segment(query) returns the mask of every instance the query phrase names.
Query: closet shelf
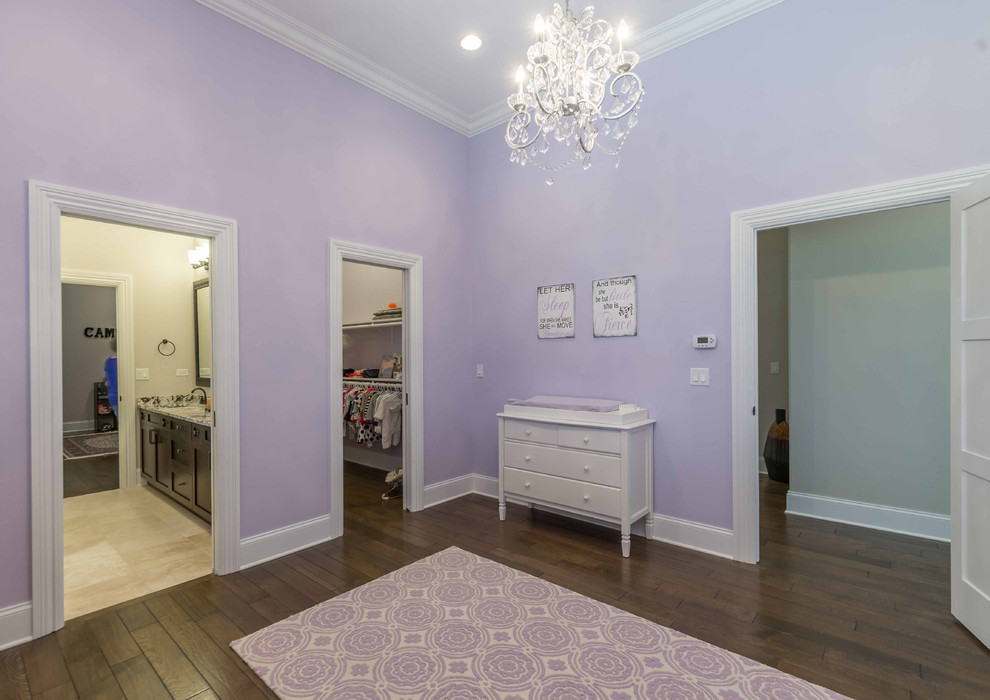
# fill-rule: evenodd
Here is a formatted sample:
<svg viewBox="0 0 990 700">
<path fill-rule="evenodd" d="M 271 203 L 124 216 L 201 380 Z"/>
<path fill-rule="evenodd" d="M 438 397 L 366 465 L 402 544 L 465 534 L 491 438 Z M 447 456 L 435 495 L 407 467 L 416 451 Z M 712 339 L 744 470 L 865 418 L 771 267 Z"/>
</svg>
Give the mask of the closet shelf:
<svg viewBox="0 0 990 700">
<path fill-rule="evenodd" d="M 400 384 L 404 381 L 402 379 L 388 378 L 359 378 L 343 377 L 343 383 L 353 383 L 372 384 L 376 383 L 387 384 Z"/>
<path fill-rule="evenodd" d="M 375 323 L 376 322 L 349 324 L 343 324 L 342 327 L 345 330 L 350 330 L 366 328 L 376 328 L 399 327 L 402 325 L 402 320 L 397 321 L 391 321 Z"/>
</svg>

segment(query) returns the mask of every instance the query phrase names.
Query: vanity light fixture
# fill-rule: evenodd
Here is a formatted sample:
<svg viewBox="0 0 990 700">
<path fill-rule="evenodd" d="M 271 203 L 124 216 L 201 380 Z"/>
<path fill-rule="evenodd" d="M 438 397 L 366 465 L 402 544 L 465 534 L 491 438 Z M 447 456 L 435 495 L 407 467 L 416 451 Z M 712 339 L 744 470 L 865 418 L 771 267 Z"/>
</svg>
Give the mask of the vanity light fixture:
<svg viewBox="0 0 990 700">
<path fill-rule="evenodd" d="M 194 269 L 205 268 L 208 272 L 209 268 L 209 244 L 203 244 L 192 250 L 187 251 L 188 258 L 189 262 Z"/>
<path fill-rule="evenodd" d="M 468 34 L 462 38 L 460 45 L 462 49 L 471 52 L 478 50 L 482 45 L 482 40 L 476 34 Z"/>
<path fill-rule="evenodd" d="M 568 0 L 563 8 L 557 3 L 546 20 L 538 14 L 534 26 L 536 41 L 528 50 L 526 67 L 520 66 L 516 74 L 517 90 L 506 100 L 514 113 L 507 124 L 505 139 L 511 150 L 510 161 L 524 165 L 531 163 L 547 173 L 546 184 L 553 185 L 553 173 L 578 161 L 587 169 L 591 166 L 591 153 L 596 148 L 616 158 L 637 121 L 644 90 L 641 79 L 632 71 L 640 57 L 626 47 L 630 29 L 623 20 L 614 31 L 609 21 L 593 18 L 594 8 L 589 6 L 576 18 L 571 12 Z"/>
</svg>

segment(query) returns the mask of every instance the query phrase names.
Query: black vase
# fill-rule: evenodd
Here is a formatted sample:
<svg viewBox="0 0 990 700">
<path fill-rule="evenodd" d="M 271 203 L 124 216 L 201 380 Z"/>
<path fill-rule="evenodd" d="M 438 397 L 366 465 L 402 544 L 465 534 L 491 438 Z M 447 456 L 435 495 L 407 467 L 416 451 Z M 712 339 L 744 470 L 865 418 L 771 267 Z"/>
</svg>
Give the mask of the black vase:
<svg viewBox="0 0 990 700">
<path fill-rule="evenodd" d="M 763 452 L 764 459 L 769 477 L 772 480 L 784 483 L 789 483 L 789 427 L 786 421 L 786 409 L 776 409 L 776 421 L 769 429 Z"/>
</svg>

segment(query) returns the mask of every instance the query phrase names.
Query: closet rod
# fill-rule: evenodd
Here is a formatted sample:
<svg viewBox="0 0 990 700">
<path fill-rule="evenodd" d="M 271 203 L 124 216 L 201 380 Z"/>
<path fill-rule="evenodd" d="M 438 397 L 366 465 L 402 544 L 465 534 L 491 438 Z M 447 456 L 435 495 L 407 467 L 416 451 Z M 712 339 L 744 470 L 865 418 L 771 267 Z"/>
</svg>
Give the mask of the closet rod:
<svg viewBox="0 0 990 700">
<path fill-rule="evenodd" d="M 342 379 L 344 384 L 379 384 L 398 385 L 402 383 L 402 379 L 387 378 L 371 379 L 354 379 L 346 377 Z"/>
<path fill-rule="evenodd" d="M 367 328 L 382 328 L 397 327 L 402 325 L 402 321 L 386 321 L 388 322 L 373 323 L 375 322 L 367 323 L 345 324 L 341 325 L 344 330 L 349 330 Z"/>
</svg>

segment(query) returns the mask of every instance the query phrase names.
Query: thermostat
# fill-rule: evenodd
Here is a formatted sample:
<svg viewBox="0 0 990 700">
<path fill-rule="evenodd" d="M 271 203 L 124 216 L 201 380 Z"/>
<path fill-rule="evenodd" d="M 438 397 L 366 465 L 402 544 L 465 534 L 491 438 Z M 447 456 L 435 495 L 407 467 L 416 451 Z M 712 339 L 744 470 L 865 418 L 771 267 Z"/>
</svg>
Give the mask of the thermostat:
<svg viewBox="0 0 990 700">
<path fill-rule="evenodd" d="M 693 347 L 700 349 L 708 349 L 716 347 L 717 340 L 715 335 L 697 335 L 693 337 Z"/>
</svg>

